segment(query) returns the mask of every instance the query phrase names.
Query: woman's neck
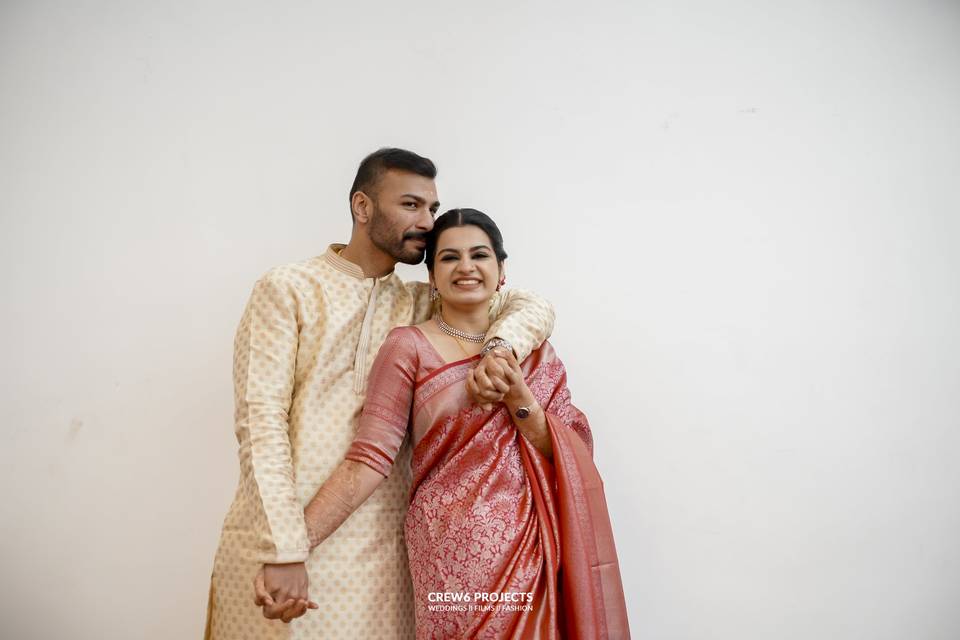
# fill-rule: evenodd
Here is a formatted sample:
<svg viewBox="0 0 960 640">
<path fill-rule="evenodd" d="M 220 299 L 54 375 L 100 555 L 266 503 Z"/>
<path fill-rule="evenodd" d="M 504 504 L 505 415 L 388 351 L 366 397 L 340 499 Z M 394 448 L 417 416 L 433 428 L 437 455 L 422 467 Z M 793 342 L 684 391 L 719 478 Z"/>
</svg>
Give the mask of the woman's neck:
<svg viewBox="0 0 960 640">
<path fill-rule="evenodd" d="M 449 325 L 466 332 L 478 334 L 486 332 L 490 326 L 489 311 L 489 301 L 481 304 L 467 307 L 460 307 L 446 303 L 442 303 L 441 310 L 442 319 Z"/>
</svg>

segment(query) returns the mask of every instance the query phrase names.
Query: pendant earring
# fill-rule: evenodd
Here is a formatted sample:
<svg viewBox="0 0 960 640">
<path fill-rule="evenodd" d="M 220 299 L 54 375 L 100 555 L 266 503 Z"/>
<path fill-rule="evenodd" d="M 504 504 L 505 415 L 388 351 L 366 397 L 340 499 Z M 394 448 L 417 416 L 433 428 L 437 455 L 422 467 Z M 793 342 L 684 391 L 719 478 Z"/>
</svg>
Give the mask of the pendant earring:
<svg viewBox="0 0 960 640">
<path fill-rule="evenodd" d="M 497 288 L 496 286 L 496 291 L 500 291 L 501 287 L 505 286 L 506 281 L 505 277 L 502 277 L 499 282 Z"/>
<path fill-rule="evenodd" d="M 434 302 L 439 299 L 439 292 L 437 288 L 435 287 L 431 287 L 430 296 L 430 302 Z"/>
</svg>

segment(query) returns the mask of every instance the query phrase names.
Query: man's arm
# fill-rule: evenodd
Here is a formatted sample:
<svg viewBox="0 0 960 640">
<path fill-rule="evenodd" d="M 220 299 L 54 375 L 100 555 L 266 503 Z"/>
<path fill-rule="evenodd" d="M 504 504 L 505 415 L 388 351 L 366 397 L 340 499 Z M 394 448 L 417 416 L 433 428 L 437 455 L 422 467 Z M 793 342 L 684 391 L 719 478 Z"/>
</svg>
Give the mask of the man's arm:
<svg viewBox="0 0 960 640">
<path fill-rule="evenodd" d="M 491 325 L 487 332 L 488 340 L 497 337 L 507 340 L 513 348 L 518 360 L 521 361 L 548 338 L 552 332 L 555 315 L 553 307 L 547 300 L 531 292 L 520 289 L 512 289 L 495 294 L 491 301 L 490 313 Z M 413 316 L 411 321 L 414 325 L 431 318 L 433 305 L 429 298 L 431 286 L 427 283 L 414 281 L 404 283 L 413 300 Z"/>
<path fill-rule="evenodd" d="M 297 497 L 291 455 L 288 415 L 291 403 L 299 337 L 298 324 L 298 299 L 291 283 L 272 271 L 256 283 L 237 331 L 234 346 L 234 375 L 236 410 L 236 432 L 240 447 L 241 474 L 255 494 L 249 502 L 253 509 L 251 527 L 255 533 L 256 559 L 266 564 L 298 563 L 307 560 L 310 548 L 301 505 Z"/>
<path fill-rule="evenodd" d="M 495 296 L 490 309 L 491 325 L 487 332 L 487 340 L 497 337 L 507 340 L 513 348 L 518 361 L 522 362 L 530 353 L 541 345 L 551 335 L 554 324 L 555 315 L 553 307 L 548 301 L 531 292 L 519 289 L 511 289 Z"/>
<path fill-rule="evenodd" d="M 411 296 L 413 305 L 413 311 L 411 319 L 411 324 L 419 324 L 431 318 L 433 311 L 433 302 L 430 298 L 430 293 L 432 288 L 429 283 L 417 281 L 404 282 L 404 287 Z"/>
</svg>

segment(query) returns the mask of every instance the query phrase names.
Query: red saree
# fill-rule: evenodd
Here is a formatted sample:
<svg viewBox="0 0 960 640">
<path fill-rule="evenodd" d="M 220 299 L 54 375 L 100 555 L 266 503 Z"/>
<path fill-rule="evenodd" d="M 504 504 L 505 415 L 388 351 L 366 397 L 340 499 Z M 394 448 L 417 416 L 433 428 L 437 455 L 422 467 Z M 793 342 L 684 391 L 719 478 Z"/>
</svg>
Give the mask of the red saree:
<svg viewBox="0 0 960 640">
<path fill-rule="evenodd" d="M 550 461 L 518 433 L 503 405 L 486 412 L 468 400 L 464 380 L 477 357 L 446 364 L 417 327 L 400 327 L 391 332 L 374 362 L 359 430 L 347 456 L 387 476 L 409 426 L 413 439 L 413 486 L 404 528 L 414 586 L 417 639 L 464 638 L 629 639 L 626 611 L 614 542 L 600 477 L 592 461 L 592 435 L 585 416 L 571 404 L 563 365 L 548 342 L 524 360 L 521 366 L 528 385 L 547 414 L 554 459 Z"/>
</svg>

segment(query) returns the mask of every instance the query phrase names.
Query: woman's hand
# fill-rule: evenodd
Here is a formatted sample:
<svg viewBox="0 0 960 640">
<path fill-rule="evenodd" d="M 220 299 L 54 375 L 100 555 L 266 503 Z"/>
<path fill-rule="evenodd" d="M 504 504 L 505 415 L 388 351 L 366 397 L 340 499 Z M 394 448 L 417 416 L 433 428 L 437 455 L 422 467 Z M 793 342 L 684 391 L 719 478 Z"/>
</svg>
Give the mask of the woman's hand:
<svg viewBox="0 0 960 640">
<path fill-rule="evenodd" d="M 466 386 L 473 402 L 481 406 L 483 410 L 488 411 L 497 403 L 501 402 L 505 392 L 509 389 L 509 385 L 505 378 L 504 369 L 505 365 L 501 362 L 501 357 L 509 353 L 507 349 L 500 347 L 491 350 L 467 373 Z"/>
<path fill-rule="evenodd" d="M 503 350 L 498 350 L 496 358 L 502 372 L 502 376 L 508 386 L 503 392 L 502 402 L 512 410 L 522 406 L 537 405 L 536 400 L 526 383 L 523 373 L 515 356 Z"/>
<path fill-rule="evenodd" d="M 508 409 L 514 424 L 523 436 L 536 448 L 548 458 L 552 459 L 552 443 L 545 414 L 525 381 L 523 373 L 515 357 L 511 353 L 497 358 L 501 361 L 504 371 L 504 375 L 509 385 L 509 389 L 504 393 L 503 402 Z M 524 418 L 520 418 L 517 412 L 521 407 L 526 409 L 529 413 Z"/>
</svg>

